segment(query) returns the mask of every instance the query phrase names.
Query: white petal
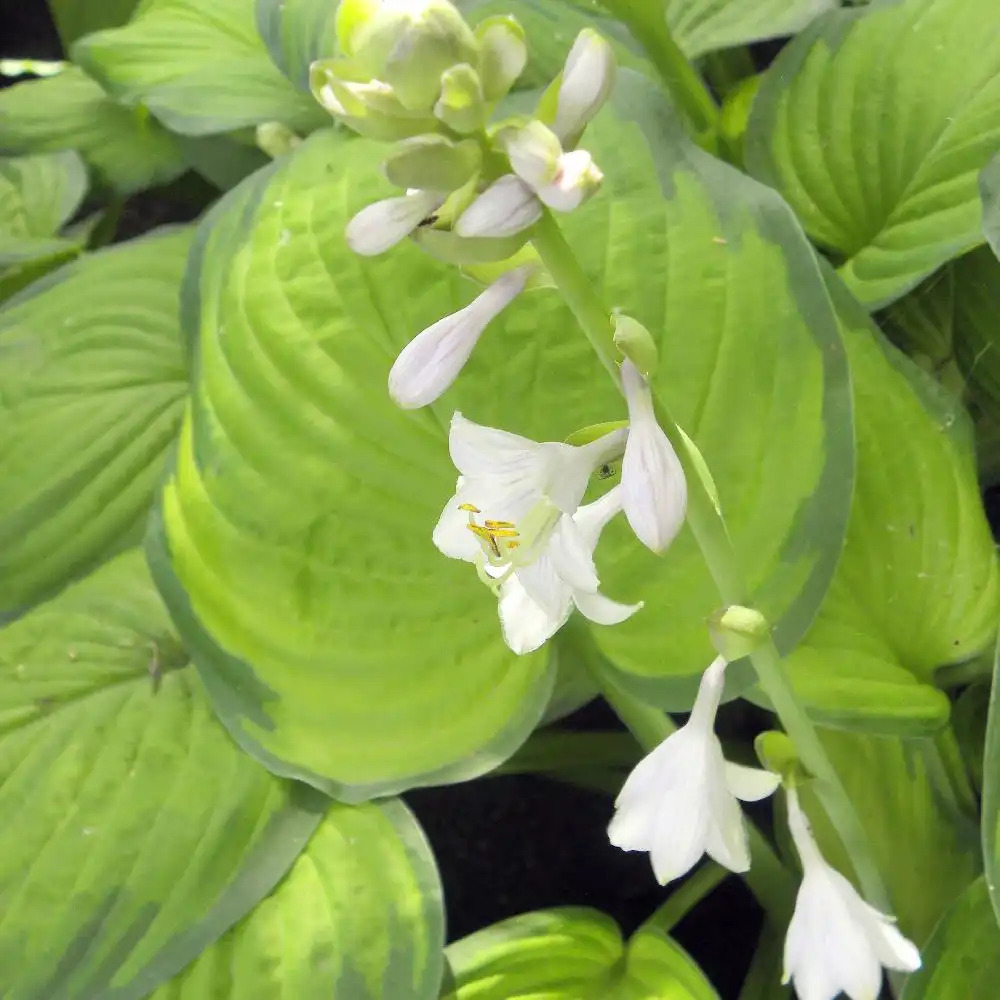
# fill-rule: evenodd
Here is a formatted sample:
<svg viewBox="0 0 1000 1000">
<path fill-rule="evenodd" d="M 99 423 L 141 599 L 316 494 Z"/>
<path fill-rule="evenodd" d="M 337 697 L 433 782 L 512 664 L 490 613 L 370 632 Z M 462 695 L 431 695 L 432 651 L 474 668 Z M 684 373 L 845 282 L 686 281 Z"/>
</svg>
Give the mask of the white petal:
<svg viewBox="0 0 1000 1000">
<path fill-rule="evenodd" d="M 544 445 L 549 466 L 546 494 L 559 509 L 575 516 L 581 512 L 580 504 L 590 479 L 597 467 L 621 455 L 628 432 L 622 429 L 601 437 L 583 446 L 574 446 L 563 443 L 549 442 Z M 596 535 L 592 547 L 596 547 L 597 539 Z"/>
<path fill-rule="evenodd" d="M 523 34 L 514 25 L 498 22 L 486 28 L 480 36 L 480 72 L 487 100 L 494 101 L 505 95 L 523 71 L 527 62 L 528 53 Z"/>
<path fill-rule="evenodd" d="M 621 509 L 620 486 L 616 485 L 600 498 L 586 505 L 579 507 L 573 518 L 587 545 L 592 552 L 596 548 L 600 535 L 607 524 Z"/>
<path fill-rule="evenodd" d="M 460 476 L 455 495 L 448 501 L 432 533 L 433 544 L 447 557 L 474 563 L 483 552 L 476 537 L 469 529 L 469 512 L 460 509 L 461 504 L 469 502 L 462 488 L 464 479 Z"/>
<path fill-rule="evenodd" d="M 607 41 L 589 28 L 579 34 L 567 57 L 558 96 L 554 130 L 561 140 L 572 139 L 581 132 L 607 99 L 614 85 L 615 65 L 614 53 Z"/>
<path fill-rule="evenodd" d="M 546 125 L 534 119 L 526 126 L 501 130 L 499 137 L 515 174 L 537 192 L 541 187 L 553 183 L 560 169 L 563 152 L 558 138 Z"/>
<path fill-rule="evenodd" d="M 373 203 L 362 210 L 348 223 L 345 236 L 353 252 L 367 256 L 377 255 L 389 249 L 410 234 L 417 226 L 443 203 L 444 197 L 437 192 L 419 191 L 414 193 Z"/>
<path fill-rule="evenodd" d="M 516 577 L 512 576 L 501 587 L 501 595 L 498 608 L 504 639 L 515 654 L 526 654 L 540 647 L 565 623 L 571 609 L 568 601 L 562 614 L 552 614 L 533 601 Z"/>
<path fill-rule="evenodd" d="M 528 267 L 520 267 L 503 274 L 466 307 L 428 327 L 414 338 L 397 357 L 389 376 L 389 393 L 396 403 L 404 408 L 417 408 L 433 402 L 451 385 L 463 367 L 488 324 L 523 290 L 530 271 Z"/>
<path fill-rule="evenodd" d="M 862 900 L 862 904 L 877 917 L 877 925 L 871 930 L 873 946 L 882 965 L 887 968 L 902 971 L 911 972 L 920 968 L 922 963 L 919 949 L 898 930 L 893 919 L 877 911 Z"/>
<path fill-rule="evenodd" d="M 513 235 L 533 225 L 541 216 L 541 205 L 530 187 L 512 173 L 500 178 L 482 193 L 457 220 L 453 231 L 461 237 L 499 237 Z"/>
<path fill-rule="evenodd" d="M 717 739 L 710 754 L 715 757 L 707 771 L 706 788 L 711 808 L 711 818 L 706 841 L 706 853 L 721 865 L 735 872 L 746 872 L 750 866 L 749 844 L 741 810 L 737 800 L 726 785 L 725 765 Z"/>
<path fill-rule="evenodd" d="M 597 591 L 599 582 L 593 558 L 593 551 L 575 523 L 574 518 L 567 514 L 563 514 L 548 541 L 547 554 L 560 578 L 573 589 L 592 593 Z"/>
<path fill-rule="evenodd" d="M 773 793 L 781 782 L 781 776 L 766 770 L 744 766 L 726 761 L 725 768 L 726 783 L 732 795 L 743 801 L 751 802 L 760 801 Z"/>
<path fill-rule="evenodd" d="M 684 520 L 687 501 L 687 488 L 682 466 L 671 444 L 656 421 L 649 387 L 633 363 L 627 359 L 621 367 L 623 385 L 629 410 L 630 426 L 622 466 L 621 480 L 623 509 L 632 529 L 641 542 L 655 552 L 662 552 L 679 532 Z"/>
<path fill-rule="evenodd" d="M 575 150 L 560 156 L 557 170 L 552 180 L 534 187 L 535 191 L 542 202 L 557 211 L 568 212 L 575 210 L 588 198 L 597 191 L 603 181 L 603 175 L 592 159 L 589 153 L 584 150 Z"/>
<path fill-rule="evenodd" d="M 687 725 L 701 734 L 706 738 L 710 738 L 718 742 L 714 734 L 714 724 L 723 691 L 726 662 L 720 655 L 706 668 L 700 680 L 697 695 Z M 718 751 L 721 755 L 721 746 Z"/>
<path fill-rule="evenodd" d="M 643 608 L 644 604 L 641 601 L 635 604 L 626 604 L 615 601 L 598 592 L 590 592 L 574 591 L 573 599 L 576 606 L 584 616 L 594 623 L 604 625 L 613 625 L 621 623 Z"/>
<path fill-rule="evenodd" d="M 689 775 L 684 785 L 673 790 L 673 794 L 664 797 L 660 805 L 655 822 L 654 842 L 650 853 L 653 870 L 658 882 L 663 885 L 686 874 L 697 862 L 706 851 L 709 827 L 711 821 L 709 807 L 699 783 L 699 775 L 695 773 Z"/>
</svg>

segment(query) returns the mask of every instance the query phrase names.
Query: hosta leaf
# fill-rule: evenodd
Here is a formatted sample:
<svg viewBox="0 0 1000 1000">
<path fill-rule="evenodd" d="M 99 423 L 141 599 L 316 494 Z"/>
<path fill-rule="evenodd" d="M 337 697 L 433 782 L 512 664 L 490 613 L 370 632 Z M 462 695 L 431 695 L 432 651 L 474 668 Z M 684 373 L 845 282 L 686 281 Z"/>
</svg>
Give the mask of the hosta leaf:
<svg viewBox="0 0 1000 1000">
<path fill-rule="evenodd" d="M 41 257 L 74 251 L 78 246 L 77 242 L 60 238 L 58 232 L 75 212 L 87 191 L 86 170 L 79 157 L 70 151 L 59 154 L 0 158 L 0 269 Z"/>
<path fill-rule="evenodd" d="M 692 959 L 668 936 L 655 928 L 643 928 L 625 945 L 615 921 L 597 911 L 583 908 L 563 908 L 523 914 L 486 928 L 449 946 L 446 952 L 453 981 L 447 984 L 441 1000 L 600 1000 L 646 1000 L 658 996 L 674 1000 L 717 1000 L 717 994 Z"/>
<path fill-rule="evenodd" d="M 165 451 L 175 436 L 187 387 L 185 365 L 178 329 L 178 288 L 191 237 L 190 230 L 176 230 L 93 254 L 34 284 L 4 306 L 0 322 L 0 620 L 15 616 L 110 554 L 139 540 Z"/>
<path fill-rule="evenodd" d="M 442 975 L 444 934 L 441 889 L 432 853 L 416 821 L 399 800 L 357 806 L 333 805 L 304 851 L 278 889 L 180 975 L 151 996 L 150 1000 L 205 1000 L 216 997 L 237 1000 L 268 1000 L 280 996 L 337 1000 L 437 1000 Z"/>
<path fill-rule="evenodd" d="M 994 0 L 906 0 L 832 12 L 802 32 L 772 65 L 755 102 L 746 143 L 746 160 L 752 172 L 781 190 L 812 237 L 844 260 L 840 272 L 849 289 L 867 306 L 882 305 L 900 296 L 939 265 L 981 242 L 977 174 L 1000 145 L 1000 36 Z"/>
<path fill-rule="evenodd" d="M 509 755 L 539 718 L 550 681 L 543 654 L 514 658 L 501 643 L 494 599 L 468 566 L 443 559 L 430 543 L 430 531 L 455 482 L 444 433 L 453 410 L 540 439 L 561 439 L 578 427 L 624 416 L 624 406 L 553 291 L 529 292 L 486 337 L 450 396 L 426 411 L 401 413 L 388 401 L 384 381 L 394 355 L 410 336 L 469 298 L 457 276 L 407 245 L 375 260 L 352 256 L 341 235 L 349 215 L 387 190 L 377 176 L 381 147 L 320 132 L 288 159 L 232 191 L 198 241 L 185 313 L 198 327 L 198 379 L 152 549 L 157 578 L 221 716 L 238 741 L 280 773 L 293 774 L 349 800 L 482 772 Z M 774 195 L 705 157 L 689 161 L 664 139 L 664 171 L 675 168 L 673 198 L 663 199 L 650 154 L 637 128 L 608 116 L 587 141 L 602 162 L 619 164 L 603 194 L 569 228 L 608 302 L 626 303 L 662 337 L 664 390 L 713 467 L 734 536 L 756 592 L 788 643 L 808 627 L 839 553 L 852 474 L 846 376 L 833 314 L 801 233 Z M 608 592 L 624 600 L 646 597 L 648 610 L 622 628 L 600 630 L 599 639 L 634 680 L 684 707 L 711 652 L 703 622 L 719 600 L 691 538 L 685 534 L 663 561 L 649 555 L 620 524 L 611 533 L 604 569 Z M 688 317 L 685 329 L 667 328 L 665 315 Z"/>
<path fill-rule="evenodd" d="M 64 48 L 68 49 L 71 43 L 81 36 L 101 29 L 116 27 L 128 21 L 140 0 L 100 0 L 99 4 L 90 0 L 48 0 L 48 4 L 60 36 Z"/>
<path fill-rule="evenodd" d="M 128 25 L 91 34 L 73 46 L 73 58 L 114 96 L 127 104 L 143 104 L 170 129 L 188 135 L 212 134 L 272 120 L 280 121 L 295 129 L 308 130 L 329 120 L 310 95 L 297 91 L 272 62 L 256 29 L 253 0 L 214 0 L 209 6 L 199 0 L 147 0 Z"/>
<path fill-rule="evenodd" d="M 273 778 L 234 746 L 212 714 L 184 652 L 151 585 L 139 551 L 124 554 L 79 585 L 0 632 L 0 807 L 9 819 L 0 829 L 0 960 L 5 998 L 16 1000 L 138 1000 L 182 968 L 252 908 L 284 875 L 320 821 L 323 804 L 315 794 Z"/>
<path fill-rule="evenodd" d="M 749 42 L 795 33 L 820 14 L 837 6 L 837 0 L 666 0 L 667 19 L 676 42 L 691 59 L 714 50 L 745 44 Z"/>
<path fill-rule="evenodd" d="M 314 60 L 337 54 L 335 19 L 338 4 L 325 0 L 256 0 L 256 15 L 258 31 L 276 65 L 301 90 L 309 92 L 309 67 Z"/>
<path fill-rule="evenodd" d="M 924 951 L 922 968 L 908 977 L 900 1000 L 992 1000 L 996 995 L 996 984 L 1000 971 L 1000 933 L 990 908 L 988 890 L 984 879 L 980 879 L 967 889 L 942 920 Z"/>
<path fill-rule="evenodd" d="M 990 696 L 989 712 L 983 761 L 982 843 L 987 884 L 998 923 L 1000 923 L 1000 647 L 998 647 Z"/>
<path fill-rule="evenodd" d="M 143 110 L 122 107 L 109 98 L 97 83 L 76 67 L 70 67 L 55 76 L 23 82 L 0 92 L 0 153 L 33 153 L 75 149 L 92 165 L 103 180 L 124 193 L 170 181 L 184 171 L 185 164 L 174 138 Z"/>
<path fill-rule="evenodd" d="M 888 345 L 883 344 L 866 314 L 833 278 L 830 284 L 843 321 L 854 386 L 857 442 L 857 481 L 843 555 L 815 624 L 787 662 L 801 697 L 830 722 L 902 733 L 936 728 L 948 718 L 948 700 L 931 685 L 936 668 L 971 657 L 989 645 L 996 631 L 998 594 L 996 555 L 980 499 L 967 426 L 960 404 Z"/>
</svg>

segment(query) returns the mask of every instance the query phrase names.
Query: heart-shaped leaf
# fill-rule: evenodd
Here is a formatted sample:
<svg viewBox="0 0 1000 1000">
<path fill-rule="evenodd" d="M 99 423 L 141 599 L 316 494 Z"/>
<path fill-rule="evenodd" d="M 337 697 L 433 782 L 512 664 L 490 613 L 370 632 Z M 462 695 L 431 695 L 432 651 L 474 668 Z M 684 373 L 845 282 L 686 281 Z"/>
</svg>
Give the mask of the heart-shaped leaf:
<svg viewBox="0 0 1000 1000">
<path fill-rule="evenodd" d="M 175 139 L 143 109 L 130 109 L 115 103 L 98 84 L 77 67 L 70 67 L 55 76 L 23 82 L 0 92 L 0 153 L 37 153 L 73 149 L 79 152 L 105 182 L 126 194 L 150 186 L 166 183 L 178 176 L 186 167 Z"/>
<path fill-rule="evenodd" d="M 668 997 L 672 1000 L 717 1000 L 717 994 L 693 960 L 668 936 L 655 928 L 642 928 L 626 945 L 614 921 L 598 911 L 584 908 L 562 908 L 523 914 L 494 925 L 450 945 L 446 952 L 452 978 L 442 994 L 442 1000 L 570 1000 L 644 1000 L 654 997 Z"/>
<path fill-rule="evenodd" d="M 770 68 L 755 102 L 746 139 L 746 159 L 751 171 L 780 190 L 798 214 L 810 236 L 844 260 L 840 272 L 849 289 L 868 307 L 893 301 L 944 262 L 981 242 L 977 174 L 1000 145 L 1000 36 L 989 27 L 997 25 L 995 0 L 906 0 L 831 12 L 800 34 Z"/>
<path fill-rule="evenodd" d="M 180 970 L 266 896 L 287 871 L 319 823 L 325 803 L 317 794 L 274 778 L 234 746 L 212 714 L 193 671 L 150 582 L 141 554 L 134 550 L 118 557 L 85 581 L 0 632 L 0 810 L 15 821 L 0 826 L 0 963 L 5 997 L 20 1000 L 138 1000 Z"/>
<path fill-rule="evenodd" d="M 88 35 L 73 46 L 72 57 L 112 95 L 127 104 L 143 104 L 171 130 L 190 135 L 212 134 L 273 120 L 305 132 L 329 120 L 310 95 L 297 91 L 272 62 L 256 29 L 253 0 L 215 0 L 208 6 L 200 0 L 147 0 L 128 25 Z"/>
<path fill-rule="evenodd" d="M 173 230 L 87 256 L 26 289 L 0 312 L 0 519 L 0 621 L 13 617 L 116 551 L 139 541 L 166 450 L 175 437 L 188 384 L 178 325 L 178 291 L 192 231 Z"/>
<path fill-rule="evenodd" d="M 151 996 L 150 1000 L 204 1000 L 217 997 L 323 997 L 329 1000 L 437 1000 L 443 967 L 444 927 L 441 890 L 433 855 L 414 817 L 398 799 L 357 806 L 333 805 L 279 888 L 183 972 Z"/>
</svg>

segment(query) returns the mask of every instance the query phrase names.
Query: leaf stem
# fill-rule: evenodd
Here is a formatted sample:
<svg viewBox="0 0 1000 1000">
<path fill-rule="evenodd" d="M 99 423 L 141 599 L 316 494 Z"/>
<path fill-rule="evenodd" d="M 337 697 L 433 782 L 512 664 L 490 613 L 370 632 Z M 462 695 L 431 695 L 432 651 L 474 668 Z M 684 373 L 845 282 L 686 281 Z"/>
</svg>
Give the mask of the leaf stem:
<svg viewBox="0 0 1000 1000">
<path fill-rule="evenodd" d="M 869 902 L 888 913 L 892 909 L 877 865 L 869 849 L 865 831 L 808 715 L 796 697 L 773 641 L 769 637 L 750 656 L 760 687 L 767 696 L 784 729 L 795 745 L 803 763 L 816 779 L 815 791 L 843 843 Z M 687 520 L 724 604 L 751 605 L 750 594 L 722 517 L 692 459 L 682 433 L 660 397 L 654 392 L 658 420 L 682 461 L 688 481 Z M 612 370 L 616 385 L 620 384 L 610 315 L 553 218 L 547 211 L 533 232 L 532 243 L 605 368 Z M 623 715 L 623 721 L 632 728 L 629 719 Z"/>
<path fill-rule="evenodd" d="M 732 873 L 712 860 L 708 860 L 698 868 L 670 893 L 667 899 L 645 920 L 640 928 L 652 927 L 668 933 L 700 902 L 724 881 Z"/>
</svg>

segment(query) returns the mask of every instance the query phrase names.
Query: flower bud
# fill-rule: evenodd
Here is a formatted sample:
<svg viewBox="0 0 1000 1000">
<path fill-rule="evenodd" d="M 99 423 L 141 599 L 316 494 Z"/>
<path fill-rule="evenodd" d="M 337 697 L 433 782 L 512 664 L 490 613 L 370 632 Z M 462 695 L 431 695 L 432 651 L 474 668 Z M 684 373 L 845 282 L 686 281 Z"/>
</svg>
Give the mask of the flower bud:
<svg viewBox="0 0 1000 1000">
<path fill-rule="evenodd" d="M 479 145 L 472 141 L 453 142 L 441 135 L 421 135 L 400 142 L 391 149 L 383 164 L 383 169 L 389 181 L 399 187 L 436 190 L 449 192 L 460 188 L 476 175 L 481 165 L 482 155 Z"/>
<path fill-rule="evenodd" d="M 354 252 L 364 256 L 373 256 L 384 252 L 402 240 L 421 224 L 444 201 L 444 195 L 434 191 L 416 191 L 403 196 L 379 201 L 364 208 L 349 222 L 345 233 L 348 244 Z"/>
<path fill-rule="evenodd" d="M 542 209 L 533 191 L 517 175 L 509 174 L 500 178 L 482 193 L 457 220 L 454 230 L 461 237 L 502 237 L 514 235 L 531 226 L 541 217 Z"/>
<path fill-rule="evenodd" d="M 478 45 L 475 37 L 458 10 L 446 0 L 383 0 L 378 9 L 366 16 L 346 16 L 344 35 L 348 42 L 353 63 L 369 77 L 387 82 L 393 88 L 403 106 L 413 111 L 430 111 L 439 95 L 442 75 L 448 68 L 461 63 L 475 64 L 478 60 Z"/>
<path fill-rule="evenodd" d="M 623 314 L 616 314 L 612 319 L 614 327 L 613 341 L 623 355 L 633 362 L 643 377 L 648 379 L 658 366 L 658 350 L 650 332 L 636 320 Z"/>
<path fill-rule="evenodd" d="M 459 64 L 449 68 L 443 73 L 440 80 L 440 96 L 434 106 L 434 115 L 452 130 L 461 134 L 467 134 L 480 130 L 485 124 L 488 110 L 484 98 L 479 78 L 475 70 L 469 64 Z"/>
<path fill-rule="evenodd" d="M 257 147 L 272 159 L 276 159 L 290 152 L 298 146 L 302 140 L 296 133 L 281 122 L 272 121 L 258 124 L 255 131 L 255 139 Z"/>
<path fill-rule="evenodd" d="M 593 161 L 590 154 L 584 150 L 574 150 L 560 156 L 557 174 L 551 183 L 536 188 L 536 192 L 541 201 L 556 211 L 565 212 L 573 211 L 598 190 L 603 180 L 603 174 Z"/>
<path fill-rule="evenodd" d="M 505 96 L 526 66 L 528 54 L 523 27 L 511 16 L 496 16 L 485 19 L 476 27 L 475 34 L 480 46 L 478 69 L 486 102 L 494 103 Z"/>
<path fill-rule="evenodd" d="M 557 136 L 540 121 L 534 120 L 521 127 L 503 127 L 497 134 L 497 140 L 506 152 L 513 172 L 536 191 L 554 181 L 559 173 L 562 148 Z"/>
<path fill-rule="evenodd" d="M 584 29 L 578 36 L 566 60 L 559 89 L 553 130 L 567 148 L 575 145 L 586 126 L 598 112 L 613 89 L 615 76 L 615 57 L 609 43 L 592 29 Z"/>
<path fill-rule="evenodd" d="M 770 625 L 764 615 L 758 610 L 738 605 L 731 605 L 713 613 L 708 619 L 708 628 L 713 644 L 718 652 L 730 662 L 748 655 L 760 646 L 770 635 Z"/>
</svg>

